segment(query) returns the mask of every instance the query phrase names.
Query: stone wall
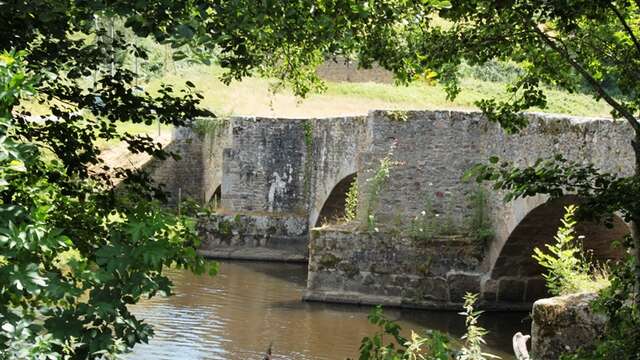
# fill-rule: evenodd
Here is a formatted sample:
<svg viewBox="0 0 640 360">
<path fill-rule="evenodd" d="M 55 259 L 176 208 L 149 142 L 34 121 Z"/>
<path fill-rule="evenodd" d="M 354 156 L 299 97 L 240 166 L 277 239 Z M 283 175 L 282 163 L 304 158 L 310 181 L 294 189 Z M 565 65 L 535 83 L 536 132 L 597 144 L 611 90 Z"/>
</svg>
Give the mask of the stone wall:
<svg viewBox="0 0 640 360">
<path fill-rule="evenodd" d="M 557 360 L 561 354 L 574 351 L 579 348 L 593 346 L 597 340 L 603 333 L 606 321 L 606 316 L 594 313 L 590 306 L 590 302 L 596 298 L 595 294 L 586 293 L 543 299 L 536 301 L 533 306 L 532 317 L 532 344 L 531 355 L 533 359 L 542 360 Z"/>
<path fill-rule="evenodd" d="M 346 61 L 342 58 L 335 60 L 328 60 L 318 67 L 317 74 L 320 78 L 326 81 L 339 82 L 365 82 L 388 83 L 393 83 L 394 80 L 392 72 L 386 70 L 375 64 L 371 69 L 360 69 L 355 61 Z"/>
<path fill-rule="evenodd" d="M 305 139 L 305 128 L 312 126 L 308 120 L 263 118 L 232 118 L 232 144 L 224 153 L 223 163 L 222 206 L 226 211 L 237 212 L 254 211 L 276 213 L 296 213 L 302 215 L 306 213 L 307 206 L 306 183 L 310 181 L 310 177 L 306 172 L 305 167 L 309 157 L 306 150 Z"/>
<path fill-rule="evenodd" d="M 304 298 L 308 300 L 346 302 L 432 308 L 454 308 L 461 302 L 465 290 L 480 292 L 480 274 L 474 272 L 479 263 L 480 249 L 469 238 L 458 236 L 438 237 L 423 241 L 399 234 L 361 232 L 353 223 L 329 228 L 317 228 L 312 230 L 309 248 L 310 248 L 308 288 Z"/>
<path fill-rule="evenodd" d="M 365 215 L 370 214 L 374 215 L 376 223 L 383 227 L 405 230 L 415 217 L 421 215 L 423 211 L 438 215 L 436 221 L 444 226 L 445 221 L 460 227 L 468 221 L 464 220 L 471 214 L 468 199 L 477 185 L 461 181 L 464 172 L 476 163 L 484 160 L 480 145 L 483 132 L 482 119 L 479 114 L 458 112 L 438 111 L 386 112 L 373 110 L 369 115 L 365 142 L 360 155 L 358 167 L 362 176 L 358 176 L 359 194 L 359 211 L 362 221 L 366 221 Z M 390 175 L 380 189 L 380 194 L 372 200 L 372 179 L 380 168 L 380 161 L 387 156 L 391 162 Z"/>
<path fill-rule="evenodd" d="M 609 119 L 584 118 L 556 115 L 529 114 L 530 125 L 517 134 L 509 135 L 499 129 L 497 125 L 485 123 L 487 129 L 480 145 L 483 159 L 495 156 L 509 160 L 520 166 L 533 165 L 537 159 L 550 157 L 559 153 L 568 159 L 584 163 L 592 163 L 602 171 L 622 175 L 630 175 L 633 171 L 634 157 L 631 146 L 632 134 L 630 126 L 624 121 L 613 122 Z M 488 244 L 487 254 L 484 259 L 483 270 L 488 271 L 493 269 L 509 238 L 519 224 L 535 209 L 546 202 L 547 198 L 540 196 L 515 200 L 505 206 L 502 200 L 503 193 L 493 192 L 489 203 L 495 235 L 494 241 Z M 558 224 L 554 222 L 548 225 Z"/>
<path fill-rule="evenodd" d="M 314 119 L 313 124 L 312 138 L 313 160 L 311 170 L 312 179 L 311 186 L 311 196 L 309 206 L 309 223 L 311 227 L 316 225 L 321 210 L 335 187 L 342 180 L 358 172 L 358 158 L 362 150 L 365 132 L 366 117 L 346 117 L 344 118 Z"/>
<path fill-rule="evenodd" d="M 208 255 L 215 257 L 233 257 L 277 260 L 307 258 L 308 228 L 316 223 L 320 210 L 336 184 L 344 178 L 356 172 L 356 156 L 364 125 L 364 117 L 350 118 L 307 119 L 233 118 L 231 128 L 232 140 L 229 148 L 225 149 L 223 157 L 222 206 L 216 214 L 200 217 L 200 226 L 204 239 L 203 247 Z M 233 237 L 226 233 L 226 225 L 229 219 L 237 216 L 242 220 L 243 226 L 233 226 Z"/>
<path fill-rule="evenodd" d="M 221 258 L 256 260 L 306 261 L 308 229 L 306 218 L 297 216 L 273 216 L 269 214 L 260 215 L 255 213 L 249 214 L 223 215 L 219 214 L 203 215 L 198 221 L 198 231 L 203 242 L 200 251 L 206 256 Z"/>
<path fill-rule="evenodd" d="M 487 161 L 493 154 L 520 165 L 531 165 L 539 158 L 547 158 L 557 154 L 583 162 L 591 162 L 601 169 L 624 175 L 631 173 L 633 158 L 630 143 L 632 132 L 626 124 L 600 119 L 582 119 L 528 115 L 532 125 L 517 135 L 506 134 L 495 124 L 488 123 L 480 113 L 439 111 L 401 112 L 373 112 L 368 115 L 366 132 L 358 154 L 359 222 L 346 231 L 341 226 L 313 230 L 310 244 L 308 289 L 305 299 L 400 304 L 412 306 L 445 308 L 459 306 L 462 294 L 468 291 L 481 293 L 481 307 L 497 309 L 527 309 L 533 301 L 547 295 L 538 270 L 519 266 L 525 259 L 531 263 L 532 245 L 550 242 L 557 228 L 555 224 L 562 214 L 560 203 L 541 221 L 531 222 L 519 232 L 525 235 L 514 238 L 511 233 L 547 201 L 542 196 L 503 204 L 503 194 L 480 188 L 475 183 L 462 181 L 462 176 L 474 163 Z M 602 248 L 628 230 L 622 225 L 608 234 L 594 227 L 592 231 L 597 247 Z M 480 214 L 488 218 L 493 237 L 488 240 L 480 239 L 471 220 Z M 377 185 L 374 179 L 385 156 L 389 161 L 389 176 Z M 478 192 L 486 193 L 487 203 L 477 205 L 470 198 Z M 501 274 L 492 274 L 496 264 L 502 264 Z"/>
<path fill-rule="evenodd" d="M 202 204 L 207 202 L 221 183 L 222 175 L 222 157 L 223 149 L 229 146 L 230 137 L 228 121 L 220 119 L 200 119 L 202 128 L 198 131 L 191 128 L 177 128 L 173 130 L 171 142 L 164 148 L 168 151 L 173 152 L 179 155 L 179 160 L 168 159 L 163 161 L 155 159 L 150 161 L 143 166 L 151 175 L 156 183 L 164 185 L 165 190 L 169 193 L 170 204 L 177 204 L 179 193 L 182 200 L 190 198 Z M 207 122 L 215 123 L 215 126 L 208 126 Z"/>
</svg>

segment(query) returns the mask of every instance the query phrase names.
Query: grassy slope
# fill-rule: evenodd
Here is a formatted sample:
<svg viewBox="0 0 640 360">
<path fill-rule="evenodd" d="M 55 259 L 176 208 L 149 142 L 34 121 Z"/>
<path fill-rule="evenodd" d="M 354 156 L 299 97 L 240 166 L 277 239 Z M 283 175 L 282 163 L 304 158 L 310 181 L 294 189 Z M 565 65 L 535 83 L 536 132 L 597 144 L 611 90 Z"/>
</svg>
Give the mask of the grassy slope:
<svg viewBox="0 0 640 360">
<path fill-rule="evenodd" d="M 363 83 L 327 83 L 327 92 L 309 95 L 306 99 L 298 99 L 287 91 L 271 94 L 269 90 L 269 79 L 248 78 L 240 82 L 234 82 L 228 87 L 218 80 L 222 70 L 215 67 L 196 66 L 166 74 L 162 79 L 152 81 L 147 87 L 151 90 L 156 89 L 161 81 L 178 85 L 190 79 L 204 96 L 203 105 L 220 114 L 296 117 L 320 117 L 365 114 L 372 109 L 477 109 L 473 103 L 483 98 L 504 96 L 505 84 L 481 81 L 473 79 L 464 79 L 461 84 L 462 92 L 454 101 L 448 101 L 443 90 L 440 86 L 418 83 L 407 86 L 397 86 L 389 84 Z M 597 102 L 590 96 L 579 94 L 572 94 L 555 90 L 548 90 L 549 101 L 548 108 L 540 111 L 586 116 L 609 116 L 609 106 L 602 101 Z"/>
</svg>

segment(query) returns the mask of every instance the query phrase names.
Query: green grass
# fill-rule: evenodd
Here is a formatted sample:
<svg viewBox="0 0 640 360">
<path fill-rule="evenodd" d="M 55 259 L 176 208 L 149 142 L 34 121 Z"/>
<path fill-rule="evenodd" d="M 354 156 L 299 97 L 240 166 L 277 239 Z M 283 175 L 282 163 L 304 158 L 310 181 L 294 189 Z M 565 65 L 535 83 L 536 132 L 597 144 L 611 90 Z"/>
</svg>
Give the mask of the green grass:
<svg viewBox="0 0 640 360">
<path fill-rule="evenodd" d="M 245 115 L 299 117 L 322 117 L 363 114 L 373 109 L 405 110 L 416 109 L 442 110 L 447 109 L 478 110 L 473 102 L 492 97 L 505 98 L 505 84 L 468 78 L 461 81 L 462 91 L 454 101 L 447 101 L 445 93 L 441 86 L 424 83 L 416 83 L 405 86 L 398 86 L 391 84 L 367 83 L 327 83 L 327 89 L 324 93 L 312 94 L 301 100 L 287 90 L 274 94 L 270 91 L 271 80 L 255 77 L 247 78 L 239 82 L 234 82 L 228 86 L 218 80 L 223 71 L 217 66 L 191 66 L 179 68 L 173 73 L 167 73 L 160 79 L 155 79 L 146 86 L 151 91 L 156 90 L 161 82 L 173 84 L 179 87 L 187 80 L 192 81 L 204 96 L 203 105 L 215 112 L 227 115 Z M 548 88 L 548 107 L 544 109 L 531 109 L 537 111 L 585 116 L 609 116 L 609 105 L 584 94 L 573 94 Z"/>
</svg>

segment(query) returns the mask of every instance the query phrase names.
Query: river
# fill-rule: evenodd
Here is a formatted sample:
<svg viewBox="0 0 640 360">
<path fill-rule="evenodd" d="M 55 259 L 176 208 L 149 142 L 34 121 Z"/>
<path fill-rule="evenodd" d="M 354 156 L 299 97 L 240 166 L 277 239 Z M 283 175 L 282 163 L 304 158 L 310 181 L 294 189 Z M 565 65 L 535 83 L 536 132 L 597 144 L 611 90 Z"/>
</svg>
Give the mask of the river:
<svg viewBox="0 0 640 360">
<path fill-rule="evenodd" d="M 356 358 L 361 338 L 377 330 L 365 319 L 371 308 L 362 306 L 301 302 L 306 280 L 306 265 L 256 262 L 224 262 L 220 263 L 220 272 L 216 277 L 197 276 L 185 271 L 171 271 L 170 275 L 175 284 L 175 296 L 146 300 L 131 308 L 135 314 L 155 327 L 155 335 L 149 343 L 140 345 L 124 358 L 129 360 L 156 359 L 211 359 L 240 360 L 261 359 L 269 345 L 273 344 L 273 359 L 318 360 L 343 360 L 349 357 Z M 530 324 L 525 313 L 500 313 L 493 312 L 483 314 L 481 324 L 491 332 L 487 337 L 488 351 L 499 355 L 504 359 L 510 359 L 511 337 L 517 330 L 529 334 Z M 385 309 L 386 316 L 398 320 L 405 331 L 413 330 L 435 329 L 446 332 L 457 338 L 464 333 L 464 318 L 454 312 Z"/>
</svg>

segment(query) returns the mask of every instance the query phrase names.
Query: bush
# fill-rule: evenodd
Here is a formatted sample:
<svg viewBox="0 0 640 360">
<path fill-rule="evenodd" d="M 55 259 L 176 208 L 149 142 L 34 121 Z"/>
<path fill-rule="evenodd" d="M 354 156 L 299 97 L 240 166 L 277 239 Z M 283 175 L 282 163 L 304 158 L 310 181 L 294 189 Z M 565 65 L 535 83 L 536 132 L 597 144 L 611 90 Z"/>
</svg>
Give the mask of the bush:
<svg viewBox="0 0 640 360">
<path fill-rule="evenodd" d="M 610 285 L 603 267 L 586 259 L 581 245 L 575 235 L 575 214 L 578 208 L 574 205 L 570 205 L 565 208 L 565 214 L 562 220 L 562 224 L 554 238 L 556 243 L 545 245 L 549 253 L 544 252 L 536 247 L 533 257 L 539 264 L 547 270 L 544 276 L 548 290 L 553 295 L 563 295 L 588 291 L 594 292 Z"/>
</svg>

